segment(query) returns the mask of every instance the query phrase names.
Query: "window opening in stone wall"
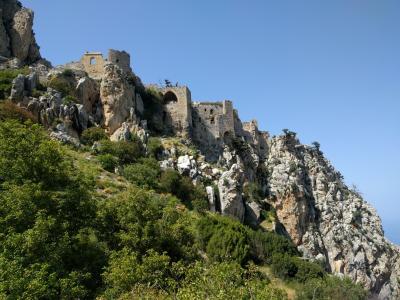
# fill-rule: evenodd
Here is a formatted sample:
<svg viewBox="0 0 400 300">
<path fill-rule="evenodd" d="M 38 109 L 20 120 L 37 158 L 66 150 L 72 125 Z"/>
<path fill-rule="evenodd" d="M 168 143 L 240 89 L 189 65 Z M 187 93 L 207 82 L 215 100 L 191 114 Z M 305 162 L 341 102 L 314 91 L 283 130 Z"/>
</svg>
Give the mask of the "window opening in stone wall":
<svg viewBox="0 0 400 300">
<path fill-rule="evenodd" d="M 168 91 L 164 96 L 164 103 L 175 102 L 177 102 L 178 101 L 177 97 L 174 92 Z"/>
<path fill-rule="evenodd" d="M 215 124 L 215 119 L 213 116 L 210 120 L 211 125 L 212 124 Z"/>
<path fill-rule="evenodd" d="M 90 65 L 95 65 L 96 63 L 96 58 L 95 57 L 91 57 L 90 60 Z"/>
<path fill-rule="evenodd" d="M 210 114 L 211 116 L 214 112 L 214 110 L 212 109 L 210 109 Z"/>
</svg>

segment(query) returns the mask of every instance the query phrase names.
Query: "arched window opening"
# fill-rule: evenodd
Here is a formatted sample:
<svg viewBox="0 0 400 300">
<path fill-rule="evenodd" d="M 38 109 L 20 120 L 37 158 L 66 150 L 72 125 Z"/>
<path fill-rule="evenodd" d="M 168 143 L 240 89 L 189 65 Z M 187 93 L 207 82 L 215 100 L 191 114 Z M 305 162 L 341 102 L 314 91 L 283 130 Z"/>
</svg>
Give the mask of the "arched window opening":
<svg viewBox="0 0 400 300">
<path fill-rule="evenodd" d="M 214 112 L 214 110 L 212 109 L 210 109 L 210 114 L 211 116 Z"/>
<path fill-rule="evenodd" d="M 163 99 L 165 104 L 166 103 L 173 102 L 177 102 L 178 100 L 177 96 L 173 92 L 169 91 L 164 95 Z"/>
<path fill-rule="evenodd" d="M 213 117 L 211 117 L 210 122 L 211 124 L 215 124 L 215 118 Z"/>
</svg>

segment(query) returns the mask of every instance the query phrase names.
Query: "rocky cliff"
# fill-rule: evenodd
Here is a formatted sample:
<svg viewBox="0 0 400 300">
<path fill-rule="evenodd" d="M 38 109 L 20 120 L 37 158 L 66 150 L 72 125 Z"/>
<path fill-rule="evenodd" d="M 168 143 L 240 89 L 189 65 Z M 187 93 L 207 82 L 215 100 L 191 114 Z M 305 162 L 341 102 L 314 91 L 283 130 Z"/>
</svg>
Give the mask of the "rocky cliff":
<svg viewBox="0 0 400 300">
<path fill-rule="evenodd" d="M 163 152 L 158 158 L 163 169 L 174 168 L 197 183 L 205 182 L 211 210 L 234 217 L 252 226 L 262 226 L 267 211 L 272 217 L 268 230 L 276 230 L 288 236 L 308 260 L 320 260 L 329 271 L 340 276 L 347 276 L 364 285 L 373 295 L 382 299 L 398 299 L 400 295 L 399 283 L 400 269 L 400 256 L 398 248 L 385 239 L 380 219 L 375 210 L 363 200 L 360 194 L 346 186 L 340 173 L 335 170 L 316 145 L 312 146 L 302 145 L 293 132 L 286 131 L 282 136 L 270 138 L 266 132 L 259 131 L 255 122 L 242 123 L 236 113 L 232 130 L 221 139 L 216 136 L 215 153 L 219 153 L 215 160 L 207 160 L 205 155 L 197 150 L 193 154 L 193 148 L 202 149 L 205 145 L 191 139 L 179 140 L 180 149 L 165 142 Z M 92 79 L 79 63 L 48 69 L 31 66 L 31 75 L 20 75 L 14 80 L 10 98 L 13 102 L 33 113 L 39 122 L 48 127 L 52 137 L 79 147 L 80 134 L 88 127 L 103 126 L 113 140 L 129 139 L 132 134 L 139 134 L 146 149 L 148 136 L 159 134 L 158 129 L 163 126 L 162 114 L 164 105 L 162 95 L 153 90 L 144 88 L 140 80 L 130 69 L 120 67 L 116 62 L 109 61 L 104 64 L 103 76 Z M 14 1 L 0 1 L 0 54 L 5 61 L 16 59 L 22 63 L 34 63 L 41 58 L 32 31 L 33 13 Z M 154 116 L 159 114 L 156 130 L 147 124 Z M 197 121 L 192 119 L 190 126 L 198 126 Z M 257 193 L 248 192 L 255 186 Z M 172 138 L 164 136 L 163 141 Z"/>
<path fill-rule="evenodd" d="M 32 29 L 33 24 L 34 14 L 32 10 L 23 7 L 19 1 L 13 0 L 0 0 L 0 63 L 7 63 L 13 66 L 20 66 L 27 63 L 33 63 L 41 59 L 39 48 L 35 40 L 34 33 Z"/>
</svg>

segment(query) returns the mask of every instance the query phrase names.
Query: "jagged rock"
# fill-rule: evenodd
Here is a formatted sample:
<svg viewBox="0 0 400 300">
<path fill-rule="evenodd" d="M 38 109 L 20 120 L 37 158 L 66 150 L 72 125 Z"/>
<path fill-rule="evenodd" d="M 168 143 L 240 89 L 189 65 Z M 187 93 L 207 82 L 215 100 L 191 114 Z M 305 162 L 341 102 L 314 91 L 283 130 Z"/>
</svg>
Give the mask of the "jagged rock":
<svg viewBox="0 0 400 300">
<path fill-rule="evenodd" d="M 89 121 L 89 117 L 83 105 L 79 104 L 77 104 L 78 111 L 79 131 L 81 131 L 81 132 L 86 129 L 87 129 L 88 121 Z"/>
<path fill-rule="evenodd" d="M 216 212 L 216 196 L 214 190 L 215 189 L 211 186 L 207 186 L 206 189 L 207 196 L 208 198 L 209 208 L 211 212 Z"/>
<path fill-rule="evenodd" d="M 229 215 L 236 218 L 243 222 L 244 218 L 245 209 L 242 197 L 242 193 L 240 189 L 242 185 L 243 179 L 243 172 L 237 164 L 233 164 L 229 171 L 224 172 L 218 182 L 219 196 L 221 208 L 221 213 L 225 215 Z"/>
<path fill-rule="evenodd" d="M 39 50 L 34 39 L 33 31 L 32 31 L 34 15 L 32 11 L 26 8 L 22 8 L 16 12 L 13 18 L 13 23 L 9 33 L 10 42 L 10 46 L 12 55 L 22 61 L 34 62 L 40 58 Z"/>
<path fill-rule="evenodd" d="M 21 74 L 20 74 L 13 80 L 12 85 L 12 87 L 10 95 L 10 99 L 15 102 L 21 102 L 23 99 L 25 95 L 25 76 Z"/>
<path fill-rule="evenodd" d="M 110 140 L 115 141 L 127 141 L 131 140 L 131 137 L 132 125 L 126 122 L 124 122 L 120 128 L 119 128 L 111 135 Z"/>
<path fill-rule="evenodd" d="M 70 135 L 69 136 L 68 130 L 65 126 L 64 124 L 58 124 L 55 131 L 50 132 L 50 136 L 52 139 L 60 141 L 61 143 L 68 144 L 72 145 L 76 147 L 79 147 L 80 145 L 79 139 Z"/>
<path fill-rule="evenodd" d="M 399 295 L 399 283 L 395 278 L 399 278 L 399 271 L 400 255 L 398 250 L 385 239 L 380 219 L 373 208 L 364 201 L 358 193 L 351 190 L 343 183 L 340 175 L 323 156 L 318 150 L 301 145 L 294 136 L 283 136 L 272 139 L 267 163 L 269 192 L 271 196 L 270 203 L 274 206 L 279 220 L 284 226 L 289 235 L 306 257 L 311 259 L 323 256 L 328 268 L 338 275 L 345 275 L 362 284 L 380 299 L 398 299 Z"/>
<path fill-rule="evenodd" d="M 82 105 L 83 103 L 84 108 L 89 114 L 93 112 L 94 104 L 98 101 L 100 93 L 98 83 L 94 80 L 88 77 L 84 77 L 80 79 L 79 80 L 76 87 L 76 91 L 77 97 Z"/>
<path fill-rule="evenodd" d="M 169 159 L 161 161 L 160 162 L 160 166 L 161 170 L 174 169 L 174 162 L 172 158 L 169 158 Z"/>
<path fill-rule="evenodd" d="M 194 178 L 198 175 L 197 163 L 196 162 L 192 157 L 188 155 L 186 155 L 178 157 L 177 166 L 178 172 L 182 175 L 184 175 L 188 176 L 193 179 Z"/>
<path fill-rule="evenodd" d="M 109 63 L 104 66 L 104 74 L 101 83 L 100 92 L 100 96 L 103 107 L 104 123 L 110 134 L 114 133 L 130 115 L 131 108 L 134 107 L 134 100 L 135 90 L 134 86 L 130 85 L 123 75 L 122 70 L 116 65 Z"/>
<path fill-rule="evenodd" d="M 245 223 L 246 223 L 252 226 L 257 226 L 260 222 L 260 218 L 262 209 L 260 205 L 258 203 L 254 202 L 245 202 Z"/>
</svg>

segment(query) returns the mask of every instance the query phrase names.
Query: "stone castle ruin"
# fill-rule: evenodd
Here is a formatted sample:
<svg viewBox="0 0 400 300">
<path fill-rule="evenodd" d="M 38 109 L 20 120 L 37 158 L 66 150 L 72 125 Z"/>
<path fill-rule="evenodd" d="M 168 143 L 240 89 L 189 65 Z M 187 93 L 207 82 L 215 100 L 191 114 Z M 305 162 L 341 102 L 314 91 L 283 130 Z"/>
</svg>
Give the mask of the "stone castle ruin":
<svg viewBox="0 0 400 300">
<path fill-rule="evenodd" d="M 84 70 L 88 75 L 90 77 L 94 79 L 101 79 L 104 73 L 104 67 L 107 62 L 112 63 L 120 67 L 123 71 L 127 73 L 127 72 L 131 71 L 130 62 L 130 56 L 127 52 L 110 49 L 108 55 L 108 59 L 104 59 L 102 52 L 85 52 L 80 61 L 82 65 Z"/>
<path fill-rule="evenodd" d="M 157 91 L 161 97 L 161 110 L 157 116 L 159 124 L 163 134 L 180 137 L 194 142 L 208 159 L 216 161 L 223 151 L 224 145 L 229 145 L 234 139 L 239 138 L 253 145 L 255 149 L 265 152 L 268 136 L 267 132 L 260 132 L 256 121 L 242 123 L 237 112 L 233 107 L 233 102 L 228 100 L 218 101 L 192 101 L 191 90 L 186 86 L 169 86 L 163 87 L 155 84 L 146 86 Z M 133 122 L 137 124 L 146 124 L 143 115 L 145 105 L 139 92 L 140 88 L 145 88 L 133 72 L 130 65 L 130 56 L 127 52 L 110 49 L 106 58 L 99 52 L 85 52 L 80 61 L 67 64 L 61 68 L 69 68 L 86 73 L 90 79 L 98 82 L 104 117 L 104 124 L 113 126 L 106 126 L 110 134 L 121 135 L 117 128 L 122 128 L 122 122 Z M 111 81 L 114 86 L 109 86 Z M 120 96 L 114 97 L 119 92 Z M 114 88 L 117 92 L 112 92 Z M 110 94 L 115 95 L 110 98 Z"/>
</svg>

